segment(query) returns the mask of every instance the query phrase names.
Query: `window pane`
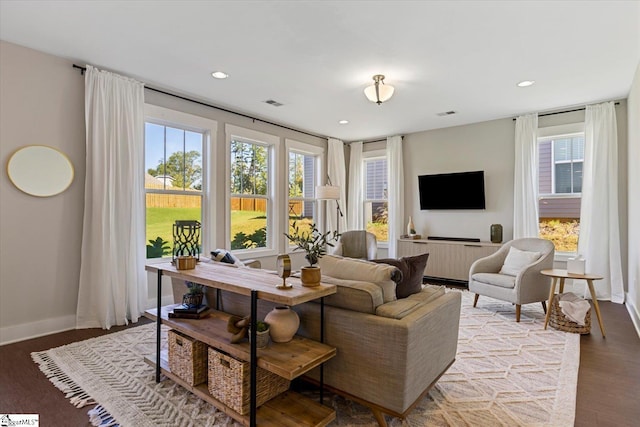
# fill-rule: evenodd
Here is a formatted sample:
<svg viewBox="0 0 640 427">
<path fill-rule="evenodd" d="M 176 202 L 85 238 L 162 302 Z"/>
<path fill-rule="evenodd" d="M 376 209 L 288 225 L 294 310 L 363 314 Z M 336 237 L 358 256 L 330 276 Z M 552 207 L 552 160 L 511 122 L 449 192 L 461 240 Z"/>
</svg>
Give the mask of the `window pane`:
<svg viewBox="0 0 640 427">
<path fill-rule="evenodd" d="M 388 216 L 388 207 L 387 202 L 365 202 L 365 216 L 366 230 L 372 233 L 376 236 L 378 242 L 388 242 L 388 226 L 387 222 Z"/>
<path fill-rule="evenodd" d="M 555 164 L 555 193 L 571 193 L 571 165 L 572 164 L 568 163 Z"/>
<path fill-rule="evenodd" d="M 554 162 L 563 161 L 567 161 L 571 159 L 571 155 L 570 153 L 571 147 L 570 142 L 572 140 L 565 138 L 563 139 L 554 140 Z"/>
<path fill-rule="evenodd" d="M 581 193 L 582 191 L 583 164 L 583 162 L 574 162 L 573 165 L 573 193 Z"/>
<path fill-rule="evenodd" d="M 193 191 L 202 191 L 202 156 L 204 136 L 202 133 L 193 132 L 171 127 L 147 123 L 145 123 L 145 165 L 148 175 L 145 180 L 145 188 Z"/>
<path fill-rule="evenodd" d="M 268 147 L 256 144 L 238 141 L 231 141 L 231 193 L 238 194 L 267 195 L 268 189 Z"/>
<path fill-rule="evenodd" d="M 584 137 L 574 137 L 576 138 L 572 138 L 572 159 L 575 160 L 583 160 L 584 158 Z"/>
<path fill-rule="evenodd" d="M 156 258 L 164 256 L 170 256 L 173 244 L 173 225 L 176 220 L 193 220 L 202 221 L 202 213 L 201 206 L 202 198 L 200 195 L 180 194 L 181 195 L 168 194 L 146 193 L 146 222 L 147 258 Z"/>
<path fill-rule="evenodd" d="M 231 249 L 234 250 L 240 249 L 261 248 L 267 247 L 267 224 L 268 200 L 260 198 L 260 199 L 249 197 L 231 197 Z"/>
<path fill-rule="evenodd" d="M 310 233 L 312 229 L 311 224 L 315 223 L 314 219 L 316 215 L 316 201 L 297 201 L 291 200 L 289 203 L 289 233 L 293 233 L 293 224 L 295 222 L 301 232 L 305 231 Z M 294 246 L 289 240 L 289 246 L 292 247 Z"/>
<path fill-rule="evenodd" d="M 387 163 L 386 159 L 373 160 L 365 161 L 365 199 L 369 200 L 374 199 L 387 199 Z"/>
</svg>

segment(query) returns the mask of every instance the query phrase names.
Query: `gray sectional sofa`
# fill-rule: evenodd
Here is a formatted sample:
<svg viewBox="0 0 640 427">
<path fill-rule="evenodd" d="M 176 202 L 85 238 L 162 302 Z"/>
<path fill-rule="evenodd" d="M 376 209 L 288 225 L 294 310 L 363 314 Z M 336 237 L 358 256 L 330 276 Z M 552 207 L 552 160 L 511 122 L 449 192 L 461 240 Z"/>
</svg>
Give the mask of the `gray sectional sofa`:
<svg viewBox="0 0 640 427">
<path fill-rule="evenodd" d="M 426 285 L 420 291 L 402 299 L 396 299 L 395 290 L 398 268 L 389 265 L 338 257 L 326 256 L 320 260 L 324 283 L 337 284 L 337 293 L 325 298 L 325 342 L 337 348 L 337 355 L 324 365 L 324 383 L 330 390 L 370 407 L 380 425 L 386 425 L 384 414 L 404 418 L 455 360 L 456 355 L 461 302 L 460 292 L 445 292 L 444 287 Z M 320 330 L 320 304 L 313 302 L 294 307 L 300 317 L 299 335 L 319 340 Z M 222 292 L 222 310 L 239 315 L 248 315 L 249 305 L 246 297 Z M 260 300 L 258 308 L 259 317 L 263 318 L 274 305 Z M 179 280 L 174 286 L 174 295 L 180 295 L 185 286 Z M 206 295 L 211 306 L 216 292 L 210 292 Z M 319 378 L 319 368 L 311 372 L 310 378 Z"/>
</svg>

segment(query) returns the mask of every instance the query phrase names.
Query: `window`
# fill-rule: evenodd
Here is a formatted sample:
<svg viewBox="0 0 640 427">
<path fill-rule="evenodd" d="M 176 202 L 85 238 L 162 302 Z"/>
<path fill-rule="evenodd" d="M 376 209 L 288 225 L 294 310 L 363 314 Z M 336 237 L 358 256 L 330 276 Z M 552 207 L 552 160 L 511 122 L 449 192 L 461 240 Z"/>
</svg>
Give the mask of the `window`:
<svg viewBox="0 0 640 427">
<path fill-rule="evenodd" d="M 315 198 L 315 187 L 320 184 L 319 175 L 323 150 L 321 148 L 293 141 L 287 139 L 288 163 L 288 194 L 287 209 L 289 232 L 292 232 L 293 221 L 301 229 L 311 231 L 311 224 L 319 224 L 318 203 Z"/>
<path fill-rule="evenodd" d="M 388 216 L 387 191 L 388 190 L 387 175 L 387 159 L 384 157 L 365 157 L 363 161 L 364 177 L 364 219 L 366 230 L 372 233 L 376 236 L 378 242 L 388 243 L 388 226 L 387 222 Z"/>
<path fill-rule="evenodd" d="M 542 135 L 538 140 L 539 170 L 538 176 L 539 198 L 540 236 L 555 243 L 556 252 L 576 252 L 579 232 L 582 183 L 584 156 L 584 133 L 581 129 L 574 132 L 560 132 L 570 130 L 576 130 L 579 126 L 572 125 L 540 130 Z"/>
<path fill-rule="evenodd" d="M 173 242 L 172 231 L 175 220 L 196 220 L 202 223 L 203 185 L 203 162 L 202 162 L 205 133 L 182 128 L 178 125 L 172 126 L 146 121 L 145 126 L 145 157 L 146 223 L 147 258 L 156 258 L 170 255 Z"/>
<path fill-rule="evenodd" d="M 272 219 L 274 195 L 273 163 L 275 156 L 273 147 L 278 143 L 279 138 L 249 130 L 227 125 L 229 144 L 230 174 L 230 208 L 229 241 L 231 250 L 247 250 L 271 248 L 277 225 Z"/>
</svg>

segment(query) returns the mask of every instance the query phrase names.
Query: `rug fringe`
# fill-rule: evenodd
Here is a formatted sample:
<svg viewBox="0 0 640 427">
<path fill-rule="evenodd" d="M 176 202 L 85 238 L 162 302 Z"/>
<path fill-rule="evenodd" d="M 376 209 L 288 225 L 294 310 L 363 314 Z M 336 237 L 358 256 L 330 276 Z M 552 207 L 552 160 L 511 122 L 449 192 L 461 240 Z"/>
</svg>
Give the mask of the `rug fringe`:
<svg viewBox="0 0 640 427">
<path fill-rule="evenodd" d="M 78 408 L 98 403 L 90 396 L 64 372 L 46 352 L 35 352 L 31 355 L 34 362 L 38 364 L 40 369 L 56 388 L 65 393 L 65 397 L 69 398 L 71 404 Z"/>
<path fill-rule="evenodd" d="M 98 427 L 115 427 L 119 426 L 114 418 L 107 411 L 103 406 L 99 405 L 89 411 L 88 414 L 92 425 Z"/>
</svg>

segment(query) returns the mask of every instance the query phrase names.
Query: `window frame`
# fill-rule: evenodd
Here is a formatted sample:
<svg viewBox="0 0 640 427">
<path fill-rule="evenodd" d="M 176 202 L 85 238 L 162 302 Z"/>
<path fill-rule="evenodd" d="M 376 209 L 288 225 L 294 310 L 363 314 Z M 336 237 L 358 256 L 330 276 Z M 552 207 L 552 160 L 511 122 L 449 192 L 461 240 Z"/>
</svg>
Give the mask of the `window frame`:
<svg viewBox="0 0 640 427">
<path fill-rule="evenodd" d="M 213 175 L 211 157 L 216 141 L 218 122 L 214 120 L 150 104 L 144 104 L 144 123 L 151 123 L 204 134 L 203 135 L 202 160 L 202 191 L 195 193 L 175 190 L 145 189 L 145 198 L 147 193 L 156 194 L 175 194 L 182 195 L 186 193 L 190 195 L 200 194 L 201 199 L 201 224 L 202 254 L 206 254 L 216 240 L 215 214 L 209 207 L 211 200 L 215 200 L 216 191 L 212 181 Z M 164 262 L 172 256 L 166 256 L 159 258 L 147 258 L 147 262 Z M 146 134 L 144 140 L 144 151 L 146 157 Z M 146 200 L 145 202 L 145 235 L 146 233 Z M 146 165 L 143 165 L 143 177 L 146 172 Z M 174 242 L 169 242 L 172 247 Z"/>
<path fill-rule="evenodd" d="M 279 221 L 275 220 L 276 208 L 281 197 L 281 190 L 278 183 L 282 181 L 281 177 L 282 171 L 277 166 L 280 157 L 281 145 L 280 137 L 266 133 L 229 124 L 225 124 L 225 153 L 226 173 L 224 181 L 226 212 L 225 219 L 224 248 L 231 251 L 231 199 L 232 195 L 230 186 L 231 180 L 231 144 L 233 140 L 264 146 L 268 148 L 268 171 L 267 196 L 253 197 L 266 199 L 267 207 L 267 228 L 266 247 L 245 249 L 234 249 L 233 253 L 242 259 L 247 255 L 258 257 L 274 256 L 278 254 L 279 239 L 275 236 L 279 236 L 281 227 Z"/>
<path fill-rule="evenodd" d="M 368 199 L 366 195 L 366 181 L 367 177 L 366 170 L 366 163 L 369 161 L 379 160 L 384 159 L 387 163 L 387 182 L 388 180 L 389 164 L 388 162 L 387 149 L 379 149 L 367 151 L 362 153 L 362 177 L 361 188 L 363 189 L 362 194 L 362 200 L 361 200 L 363 212 L 363 223 L 366 230 L 367 223 L 366 212 L 367 210 L 365 206 L 366 203 L 384 202 L 389 203 L 388 198 L 388 181 L 387 184 L 387 199 Z M 377 240 L 377 247 L 383 249 L 389 247 L 388 241 L 381 241 Z"/>
<path fill-rule="evenodd" d="M 315 205 L 315 212 L 314 221 L 319 228 L 324 222 L 325 217 L 324 210 L 320 208 L 322 201 L 315 198 L 315 187 L 323 184 L 322 178 L 326 160 L 326 153 L 324 148 L 310 144 L 287 138 L 285 141 L 285 155 L 286 171 L 284 179 L 285 185 L 284 199 L 281 208 L 286 214 L 283 224 L 284 230 L 288 230 L 289 225 L 288 216 L 290 200 L 314 201 Z M 289 157 L 291 152 L 311 156 L 315 158 L 314 164 L 315 168 L 314 181 L 314 193 L 313 197 L 289 198 Z M 282 242 L 287 253 L 293 252 L 295 246 L 283 235 Z"/>
<path fill-rule="evenodd" d="M 584 122 L 573 123 L 555 126 L 539 127 L 536 141 L 537 155 L 539 155 L 539 145 L 541 141 L 552 139 L 557 139 L 565 137 L 573 137 L 577 135 L 585 136 L 585 129 Z M 555 193 L 555 167 L 551 167 L 552 172 L 551 187 L 552 193 L 538 193 L 538 205 L 542 199 L 552 199 L 573 198 L 582 197 L 582 193 Z M 555 251 L 554 261 L 565 262 L 577 253 L 577 248 L 576 251 Z M 554 154 L 554 148 L 552 143 L 552 166 L 555 166 L 556 162 L 553 158 Z M 539 186 L 540 176 L 536 184 Z M 584 155 L 582 163 L 584 164 Z M 540 166 L 538 164 L 538 172 Z M 584 165 L 583 172 L 584 174 Z"/>
</svg>

